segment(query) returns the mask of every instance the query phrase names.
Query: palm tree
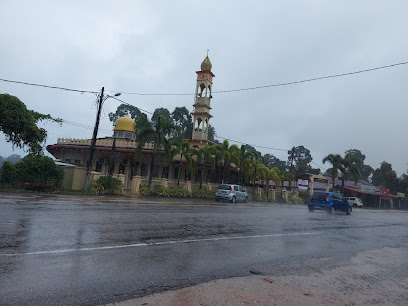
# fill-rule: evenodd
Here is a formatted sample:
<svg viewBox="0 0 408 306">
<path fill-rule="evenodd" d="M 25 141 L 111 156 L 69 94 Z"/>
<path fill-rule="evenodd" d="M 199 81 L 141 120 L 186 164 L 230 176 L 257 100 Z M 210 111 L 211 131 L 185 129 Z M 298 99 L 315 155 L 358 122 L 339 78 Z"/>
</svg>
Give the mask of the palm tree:
<svg viewBox="0 0 408 306">
<path fill-rule="evenodd" d="M 274 168 L 270 169 L 267 175 L 267 197 L 269 197 L 269 181 L 272 180 L 275 182 L 275 185 L 279 185 L 280 183 L 280 178 L 277 172 L 276 172 Z"/>
<path fill-rule="evenodd" d="M 194 175 L 199 171 L 201 167 L 200 166 L 202 162 L 203 156 L 203 151 L 197 148 L 192 148 L 191 147 L 190 152 L 192 159 L 192 170 L 191 172 L 192 176 L 196 176 Z M 200 182 L 200 188 L 198 189 L 201 189 L 201 184 Z M 202 174 L 201 172 L 201 176 L 202 178 Z"/>
<path fill-rule="evenodd" d="M 261 165 L 259 169 L 259 173 L 260 179 L 264 180 L 265 182 L 265 186 L 266 196 L 269 197 L 269 182 L 273 173 L 275 173 L 274 170 L 269 169 L 268 167 L 262 164 Z M 272 170 L 272 174 L 271 172 Z"/>
<path fill-rule="evenodd" d="M 276 174 L 276 178 L 275 176 L 276 182 L 273 178 L 276 187 L 280 185 L 281 193 L 281 198 L 282 196 L 284 183 L 286 180 L 289 184 L 290 187 L 291 185 L 291 184 L 294 180 L 294 175 L 291 173 L 287 171 L 283 172 L 278 169 L 277 167 L 274 167 L 270 170 L 273 170 Z"/>
<path fill-rule="evenodd" d="M 172 179 L 171 175 L 173 167 L 174 158 L 179 152 L 178 148 L 175 147 L 171 144 L 173 143 L 169 141 L 164 144 L 165 158 L 165 165 L 169 167 L 168 172 L 169 174 L 168 179 Z"/>
<path fill-rule="evenodd" d="M 255 198 L 255 187 L 256 181 L 262 174 L 264 170 L 265 165 L 261 164 L 258 160 L 255 159 L 251 161 L 249 173 L 250 180 L 252 180 L 253 188 L 253 195 Z"/>
<path fill-rule="evenodd" d="M 149 176 L 148 181 L 148 186 L 150 190 L 151 185 L 153 169 L 155 160 L 155 156 L 167 145 L 170 136 L 174 128 L 173 124 L 161 116 L 154 122 L 149 120 L 146 115 L 141 115 L 143 116 L 139 116 L 135 122 L 135 129 L 136 137 L 137 141 L 136 154 L 141 161 L 141 152 L 145 144 L 149 140 L 153 139 L 153 150 L 151 155 Z"/>
<path fill-rule="evenodd" d="M 231 157 L 232 161 L 235 163 L 238 170 L 238 181 L 241 186 L 242 184 L 242 176 L 244 169 L 248 169 L 249 167 L 250 161 L 257 157 L 255 153 L 251 151 L 247 151 L 244 145 L 242 145 L 239 149 L 237 145 L 231 145 L 230 150 L 232 154 Z"/>
<path fill-rule="evenodd" d="M 341 160 L 339 169 L 342 175 L 341 174 L 342 184 L 342 192 L 344 195 L 344 184 L 345 180 L 348 180 L 348 176 L 351 174 L 356 185 L 357 185 L 358 181 L 361 176 L 360 172 L 357 166 L 355 165 L 362 165 L 362 161 L 358 158 L 350 153 L 347 153 L 343 159 Z"/>
<path fill-rule="evenodd" d="M 222 175 L 221 179 L 223 183 L 224 180 L 225 174 L 225 168 L 227 165 L 227 172 L 230 165 L 232 151 L 229 145 L 229 144 L 228 140 L 224 140 L 222 144 L 218 144 L 214 146 L 216 150 L 216 159 L 222 163 Z"/>
<path fill-rule="evenodd" d="M 210 168 L 213 172 L 215 169 L 216 165 L 214 156 L 215 148 L 207 145 L 199 149 L 200 150 L 202 151 L 203 165 L 202 174 L 200 180 L 200 190 L 202 186 L 202 178 L 204 175 L 204 173 L 203 173 L 205 169 L 207 164 L 210 164 Z"/>
<path fill-rule="evenodd" d="M 322 161 L 323 163 L 328 162 L 332 165 L 331 171 L 332 185 L 332 191 L 334 191 L 335 180 L 338 175 L 339 170 L 341 166 L 342 158 L 339 154 L 329 154 L 328 156 L 324 157 Z"/>
<path fill-rule="evenodd" d="M 183 137 L 179 137 L 179 139 L 173 141 L 173 144 L 180 155 L 180 161 L 179 163 L 181 168 L 181 166 L 183 160 L 183 156 L 186 160 L 186 174 L 191 171 L 192 164 L 192 160 L 190 152 L 190 146 L 188 142 L 184 141 L 185 140 L 181 138 Z M 179 187 L 180 179 L 180 169 L 179 167 L 177 182 L 177 187 Z"/>
</svg>

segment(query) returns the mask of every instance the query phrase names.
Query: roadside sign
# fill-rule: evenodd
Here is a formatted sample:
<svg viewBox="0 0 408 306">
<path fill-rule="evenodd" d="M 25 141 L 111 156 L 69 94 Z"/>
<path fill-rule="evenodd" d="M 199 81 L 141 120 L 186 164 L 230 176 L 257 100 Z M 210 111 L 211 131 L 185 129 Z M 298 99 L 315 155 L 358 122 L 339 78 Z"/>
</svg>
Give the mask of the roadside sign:
<svg viewBox="0 0 408 306">
<path fill-rule="evenodd" d="M 382 188 L 382 194 L 385 195 L 389 195 L 390 194 L 390 190 L 387 188 Z"/>
<path fill-rule="evenodd" d="M 308 190 L 308 180 L 306 180 L 298 179 L 298 189 L 303 190 Z"/>
<path fill-rule="evenodd" d="M 362 185 L 361 188 L 361 192 L 375 194 L 375 188 L 374 186 Z"/>
<path fill-rule="evenodd" d="M 405 197 L 405 193 L 398 192 L 397 195 L 397 197 L 401 197 L 404 198 Z"/>
</svg>

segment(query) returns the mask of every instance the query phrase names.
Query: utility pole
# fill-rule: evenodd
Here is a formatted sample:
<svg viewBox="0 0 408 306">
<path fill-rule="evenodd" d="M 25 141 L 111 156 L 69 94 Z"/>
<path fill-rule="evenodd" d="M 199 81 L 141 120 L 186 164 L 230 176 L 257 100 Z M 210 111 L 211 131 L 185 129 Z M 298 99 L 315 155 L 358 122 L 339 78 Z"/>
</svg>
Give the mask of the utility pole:
<svg viewBox="0 0 408 306">
<path fill-rule="evenodd" d="M 290 172 L 293 173 L 293 168 L 294 154 L 296 149 L 294 148 L 296 147 L 291 147 L 293 148 L 289 151 L 288 152 L 290 155 L 291 153 L 291 161 Z"/>
<path fill-rule="evenodd" d="M 102 88 L 97 107 L 97 115 L 94 130 L 90 148 L 90 152 L 89 159 L 87 165 L 87 170 L 84 188 L 84 190 L 87 190 L 88 188 L 89 179 L 92 166 L 92 161 L 94 153 L 96 149 L 96 139 L 99 125 L 101 109 L 102 109 L 102 105 L 104 101 L 104 87 L 102 87 Z"/>
<path fill-rule="evenodd" d="M 116 136 L 114 135 L 112 147 L 112 153 L 111 158 L 109 164 L 109 175 L 112 176 L 114 171 L 115 152 L 116 150 Z"/>
</svg>

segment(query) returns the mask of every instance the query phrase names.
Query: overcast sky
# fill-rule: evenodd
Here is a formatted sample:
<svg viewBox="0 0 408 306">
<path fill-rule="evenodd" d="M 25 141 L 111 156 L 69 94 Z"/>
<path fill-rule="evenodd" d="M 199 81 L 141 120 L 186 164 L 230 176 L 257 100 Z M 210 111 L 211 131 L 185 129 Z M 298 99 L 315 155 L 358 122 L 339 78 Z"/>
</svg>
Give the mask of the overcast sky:
<svg viewBox="0 0 408 306">
<path fill-rule="evenodd" d="M 326 1 L 320 0 L 298 1 L 43 1 L 0 1 L 0 78 L 86 90 L 99 91 L 103 85 L 112 94 L 117 91 L 148 93 L 194 93 L 197 73 L 208 49 L 215 77 L 213 91 L 268 85 L 349 72 L 408 61 L 407 19 L 408 1 L 354 1 Z M 218 135 L 254 145 L 287 149 L 302 144 L 311 151 L 315 163 L 322 166 L 322 158 L 330 153 L 341 153 L 350 148 L 360 149 L 366 156 L 366 163 L 377 169 L 382 161 L 390 162 L 400 176 L 408 167 L 407 117 L 408 111 L 407 94 L 408 64 L 393 68 L 344 77 L 292 85 L 239 92 L 213 94 L 210 124 L 214 126 Z M 0 82 L 0 92 L 16 96 L 31 109 L 67 120 L 93 126 L 95 120 L 94 95 L 60 91 Z M 183 106 L 192 111 L 193 96 L 142 96 L 122 94 L 120 99 L 151 112 L 158 107 L 165 107 L 172 111 L 178 106 Z M 92 129 L 48 123 L 44 125 L 48 132 L 47 145 L 56 143 L 58 137 L 73 138 L 92 138 Z M 104 130 L 113 130 L 107 115 L 121 103 L 109 98 L 105 103 L 100 127 Z M 1 134 L 0 139 L 0 155 L 25 154 L 20 150 L 14 150 Z M 287 152 L 259 149 L 263 154 L 269 153 L 286 160 Z M 98 137 L 111 136 L 111 132 L 99 131 Z"/>
</svg>

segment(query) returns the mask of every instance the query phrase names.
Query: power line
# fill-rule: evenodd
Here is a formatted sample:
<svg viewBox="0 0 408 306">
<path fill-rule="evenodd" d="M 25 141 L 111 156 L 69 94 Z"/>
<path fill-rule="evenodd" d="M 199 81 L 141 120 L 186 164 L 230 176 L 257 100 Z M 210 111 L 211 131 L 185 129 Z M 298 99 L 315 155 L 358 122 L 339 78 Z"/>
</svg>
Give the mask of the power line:
<svg viewBox="0 0 408 306">
<path fill-rule="evenodd" d="M 0 81 L 6 82 L 19 84 L 45 88 L 62 90 L 67 91 L 85 93 L 91 93 L 96 94 L 98 93 L 94 91 L 84 90 L 74 89 L 61 87 L 55 86 L 46 85 L 42 84 L 31 83 L 19 81 L 10 80 L 6 79 L 0 79 Z"/>
<path fill-rule="evenodd" d="M 238 143 L 251 146 L 256 148 L 260 148 L 272 150 L 284 151 L 286 152 L 290 150 L 288 149 L 286 149 L 274 148 L 262 146 L 249 144 L 247 143 L 234 140 L 227 138 L 222 137 L 217 134 L 215 136 L 218 138 L 222 139 L 227 140 Z"/>
<path fill-rule="evenodd" d="M 402 65 L 408 64 L 408 62 L 403 62 L 399 63 L 383 66 L 367 69 L 357 71 L 331 75 L 327 76 L 319 77 L 308 79 L 283 83 L 273 84 L 261 86 L 252 87 L 248 88 L 237 89 L 218 91 L 213 93 L 221 93 L 234 92 L 252 90 L 271 87 L 275 87 L 284 86 L 302 83 L 315 81 L 320 80 L 333 78 L 342 77 L 350 75 L 359 74 L 372 71 L 389 68 L 397 66 Z"/>
<path fill-rule="evenodd" d="M 70 121 L 63 119 L 62 118 L 63 123 L 67 123 L 66 124 L 87 129 L 93 130 L 93 127 L 89 125 L 84 124 L 71 121 Z M 112 132 L 111 130 L 103 129 L 104 128 L 99 128 L 100 131 L 108 132 Z"/>
<path fill-rule="evenodd" d="M 326 169 L 321 166 L 317 164 L 312 161 L 310 162 L 315 165 L 316 166 L 317 166 L 322 169 L 327 171 L 327 169 Z"/>
<path fill-rule="evenodd" d="M 254 90 L 272 87 L 276 87 L 285 86 L 309 82 L 333 78 L 343 77 L 351 75 L 364 73 L 373 71 L 378 70 L 385 69 L 408 64 L 408 62 L 401 62 L 388 65 L 371 68 L 367 69 L 344 73 L 325 76 L 289 82 L 257 86 L 252 87 L 235 89 L 215 91 L 211 93 L 226 93 L 244 91 Z M 56 86 L 19 81 L 4 79 L 0 79 L 0 81 L 18 84 L 38 87 L 68 91 L 74 92 L 98 94 L 98 91 L 85 90 L 68 88 Z M 122 94 L 136 95 L 145 96 L 190 96 L 195 94 L 193 93 L 150 93 L 132 92 L 113 90 L 105 90 L 108 92 L 118 92 Z"/>
<path fill-rule="evenodd" d="M 319 77 L 301 80 L 282 83 L 272 84 L 252 87 L 236 89 L 225 90 L 215 91 L 211 93 L 224 93 L 244 91 L 254 90 L 272 87 L 276 87 L 285 86 L 303 83 L 327 79 L 342 77 L 369 72 L 377 70 L 385 69 L 408 64 L 408 62 L 402 62 L 398 63 L 382 66 L 366 69 L 350 72 Z M 193 93 L 149 93 L 133 92 L 129 92 L 114 90 L 106 90 L 112 92 L 119 92 L 122 94 L 136 95 L 145 96 L 179 96 L 196 95 Z"/>
<path fill-rule="evenodd" d="M 153 115 L 153 113 L 149 111 L 145 110 L 142 109 L 136 106 L 122 100 L 117 98 L 118 97 L 110 96 L 109 97 L 121 102 L 125 104 L 130 106 L 135 107 L 142 111 Z"/>
</svg>

